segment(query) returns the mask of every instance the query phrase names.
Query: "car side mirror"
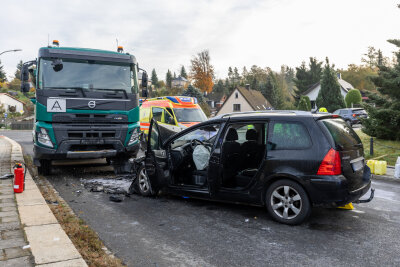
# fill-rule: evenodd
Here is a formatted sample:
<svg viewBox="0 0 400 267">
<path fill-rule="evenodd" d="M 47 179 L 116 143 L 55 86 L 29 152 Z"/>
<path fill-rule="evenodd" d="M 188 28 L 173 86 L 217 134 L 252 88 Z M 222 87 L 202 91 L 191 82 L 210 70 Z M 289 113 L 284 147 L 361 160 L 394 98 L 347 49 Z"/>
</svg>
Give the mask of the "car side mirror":
<svg viewBox="0 0 400 267">
<path fill-rule="evenodd" d="M 21 92 L 24 92 L 25 93 L 30 91 L 30 83 L 28 82 L 21 82 Z"/>
</svg>

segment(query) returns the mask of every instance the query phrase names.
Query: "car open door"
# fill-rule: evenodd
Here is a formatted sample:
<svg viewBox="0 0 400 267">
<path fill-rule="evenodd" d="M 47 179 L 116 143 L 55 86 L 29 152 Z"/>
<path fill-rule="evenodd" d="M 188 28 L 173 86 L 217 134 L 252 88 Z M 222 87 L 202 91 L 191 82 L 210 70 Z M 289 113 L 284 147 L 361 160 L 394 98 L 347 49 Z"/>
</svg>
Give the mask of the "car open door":
<svg viewBox="0 0 400 267">
<path fill-rule="evenodd" d="M 147 148 L 145 160 L 145 166 L 148 177 L 149 177 L 152 189 L 156 192 L 167 183 L 170 173 L 168 166 L 168 159 L 166 150 L 162 146 L 162 140 L 158 125 L 156 121 L 152 119 L 151 121 L 147 143 Z"/>
</svg>

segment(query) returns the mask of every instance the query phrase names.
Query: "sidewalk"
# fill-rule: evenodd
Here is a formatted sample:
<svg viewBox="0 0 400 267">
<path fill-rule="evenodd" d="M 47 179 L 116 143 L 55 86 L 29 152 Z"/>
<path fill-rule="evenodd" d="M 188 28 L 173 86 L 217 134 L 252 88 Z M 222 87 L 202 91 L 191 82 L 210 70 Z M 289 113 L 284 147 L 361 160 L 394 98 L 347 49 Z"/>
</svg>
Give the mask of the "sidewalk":
<svg viewBox="0 0 400 267">
<path fill-rule="evenodd" d="M 26 260 L 22 263 L 16 263 L 10 262 L 10 257 L 5 256 L 1 259 L 0 266 L 5 262 L 6 266 L 45 266 L 49 266 L 56 267 L 61 266 L 82 267 L 87 265 L 66 234 L 58 223 L 28 171 L 25 178 L 25 191 L 14 196 L 12 183 L 13 179 L 2 180 L 1 190 L 6 190 L 8 197 L 3 197 L 4 192 L 0 194 L 1 205 L 10 203 L 14 205 L 13 219 L 5 219 L 8 213 L 2 217 L 0 224 L 0 230 L 10 224 L 4 220 L 13 220 L 14 225 L 18 225 L 18 229 L 22 234 L 22 239 L 16 239 L 21 243 L 16 243 L 15 247 L 26 245 L 26 241 L 29 243 L 30 250 L 22 250 L 19 257 L 14 257 L 20 260 Z M 6 137 L 0 137 L 0 165 L 2 173 L 10 173 L 13 165 L 17 162 L 24 162 L 21 147 L 18 143 Z M 1 249 L 9 243 L 0 241 Z M 23 237 L 24 232 L 27 239 L 25 241 Z M 3 189 L 3 185 L 7 186 L 7 189 Z M 18 209 L 18 213 L 15 209 L 16 205 Z"/>
<path fill-rule="evenodd" d="M 24 237 L 23 229 L 18 215 L 16 201 L 14 197 L 12 179 L 7 179 L 3 180 L 0 180 L 0 229 L 1 233 L 0 240 L 0 266 L 33 266 L 33 258 L 30 249 L 23 249 L 24 246 L 28 245 Z M 11 173 L 11 145 L 4 138 L 0 138 L 0 176 Z"/>
</svg>

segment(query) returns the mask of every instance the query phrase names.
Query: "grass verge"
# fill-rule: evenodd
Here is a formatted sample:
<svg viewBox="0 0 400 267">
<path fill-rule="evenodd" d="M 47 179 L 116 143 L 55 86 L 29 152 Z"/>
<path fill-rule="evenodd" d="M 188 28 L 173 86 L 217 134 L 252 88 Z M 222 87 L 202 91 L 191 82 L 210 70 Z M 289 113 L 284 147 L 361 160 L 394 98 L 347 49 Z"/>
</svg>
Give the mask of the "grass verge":
<svg viewBox="0 0 400 267">
<path fill-rule="evenodd" d="M 89 266 L 103 267 L 110 266 L 120 267 L 121 266 L 125 266 L 120 259 L 116 258 L 105 246 L 98 236 L 96 232 L 89 227 L 84 221 L 74 214 L 73 210 L 69 206 L 59 195 L 57 191 L 53 187 L 44 177 L 36 175 L 36 170 L 33 166 L 31 157 L 28 155 L 24 155 L 26 165 L 34 178 L 35 176 L 35 181 L 53 213 L 62 227 L 84 259 Z"/>
<path fill-rule="evenodd" d="M 398 157 L 400 156 L 400 141 L 383 140 L 381 139 L 373 138 L 374 142 L 374 154 L 370 156 L 370 139 L 371 137 L 361 131 L 361 129 L 354 129 L 359 136 L 364 146 L 364 150 L 366 159 L 371 159 L 375 158 L 380 157 L 379 160 L 387 161 L 388 165 L 394 166 Z"/>
</svg>

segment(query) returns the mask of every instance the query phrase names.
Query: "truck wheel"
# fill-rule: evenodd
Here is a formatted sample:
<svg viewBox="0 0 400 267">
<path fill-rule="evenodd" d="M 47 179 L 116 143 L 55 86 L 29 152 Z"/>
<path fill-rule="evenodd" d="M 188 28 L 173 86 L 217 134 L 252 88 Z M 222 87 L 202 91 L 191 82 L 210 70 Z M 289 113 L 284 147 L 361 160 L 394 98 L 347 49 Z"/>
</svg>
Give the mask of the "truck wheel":
<svg viewBox="0 0 400 267">
<path fill-rule="evenodd" d="M 139 167 L 137 174 L 137 179 L 136 177 L 134 188 L 143 196 L 150 196 L 155 195 L 155 191 L 154 193 L 151 186 L 151 183 L 146 171 L 145 167 L 143 165 Z"/>
<path fill-rule="evenodd" d="M 297 183 L 293 181 L 287 179 L 283 179 L 277 181 L 270 185 L 266 193 L 266 197 L 265 201 L 267 210 L 273 219 L 278 222 L 290 225 L 295 225 L 300 224 L 305 221 L 311 212 L 311 205 L 308 197 L 304 189 Z"/>
<path fill-rule="evenodd" d="M 51 161 L 49 160 L 40 160 L 40 166 L 38 168 L 38 174 L 46 176 L 51 174 Z"/>
</svg>

